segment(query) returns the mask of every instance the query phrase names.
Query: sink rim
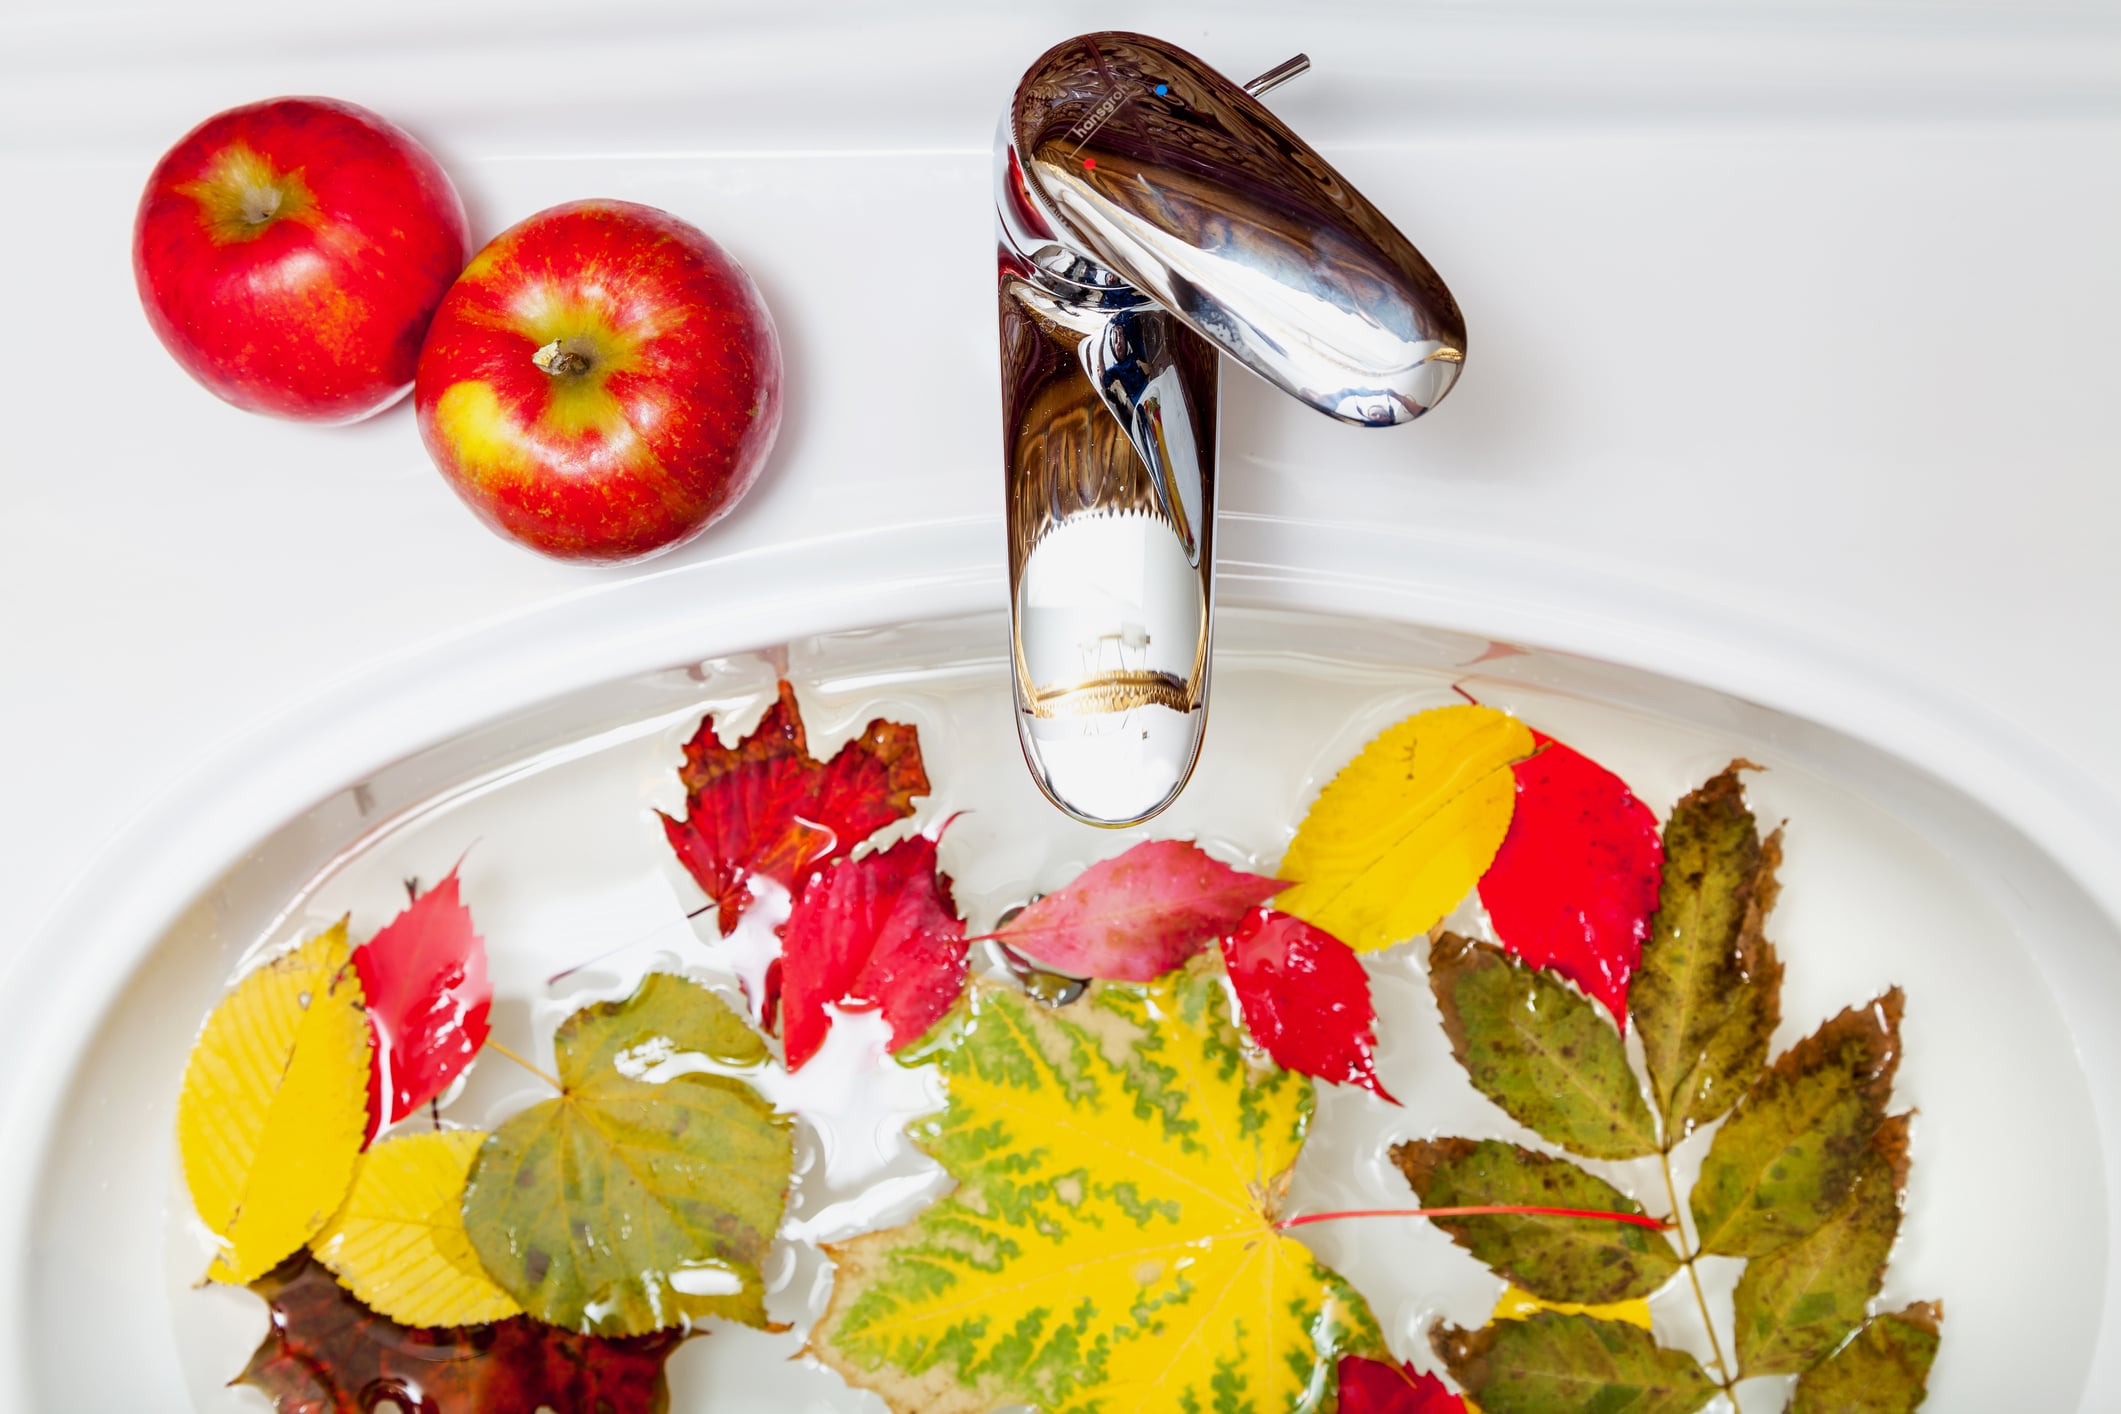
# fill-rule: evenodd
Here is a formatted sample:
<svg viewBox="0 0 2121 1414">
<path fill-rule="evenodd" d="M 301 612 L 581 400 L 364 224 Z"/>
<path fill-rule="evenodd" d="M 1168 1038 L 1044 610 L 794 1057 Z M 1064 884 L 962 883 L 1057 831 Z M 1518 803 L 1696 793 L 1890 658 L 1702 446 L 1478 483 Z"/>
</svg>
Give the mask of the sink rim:
<svg viewBox="0 0 2121 1414">
<path fill-rule="evenodd" d="M 0 996 L 0 1138 L 19 1159 L 0 1171 L 0 1218 L 15 1236 L 16 1267 L 0 1284 L 0 1409 L 31 1408 L 31 1353 L 26 1347 L 38 1181 L 77 1059 L 139 960 L 206 884 L 289 817 L 390 762 L 537 703 L 605 681 L 814 634 L 1003 609 L 1005 604 L 999 517 L 971 517 L 905 530 L 852 534 L 652 570 L 423 646 L 324 686 L 145 805 L 98 854 L 11 962 Z M 2093 787 L 2058 753 L 1961 699 L 1774 622 L 1642 583 L 1392 529 L 1369 529 L 1233 515 L 1221 526 L 1220 596 L 1224 605 L 1375 616 L 1615 663 L 1759 704 L 1827 727 L 1931 776 L 1994 813 L 2054 862 L 2110 920 L 2121 926 L 2121 881 L 2107 865 L 2121 850 L 2121 804 Z M 2043 953 L 2045 979 L 2074 1033 L 2087 1077 L 2121 1076 L 2121 1039 L 2086 1025 L 2071 998 L 2088 990 L 2121 996 L 2121 957 L 2076 957 L 2063 969 Z M 2121 1261 L 2112 1261 L 2087 1392 L 2121 1383 Z M 2110 1213 L 2121 1214 L 2121 1094 L 2094 1091 Z M 53 973 L 30 986 L 31 957 L 62 959 L 35 970 Z M 2110 1237 L 2110 1257 L 2121 1253 L 2120 1224 Z"/>
</svg>

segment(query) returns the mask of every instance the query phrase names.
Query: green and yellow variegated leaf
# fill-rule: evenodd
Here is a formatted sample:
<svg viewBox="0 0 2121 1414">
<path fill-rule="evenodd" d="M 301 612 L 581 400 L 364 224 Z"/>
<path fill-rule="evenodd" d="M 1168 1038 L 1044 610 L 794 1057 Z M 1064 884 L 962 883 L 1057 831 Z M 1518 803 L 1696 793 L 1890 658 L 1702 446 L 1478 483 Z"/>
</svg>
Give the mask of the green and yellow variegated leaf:
<svg viewBox="0 0 2121 1414">
<path fill-rule="evenodd" d="M 1542 1311 L 1522 1320 L 1502 1320 L 1472 1331 L 1443 1323 L 1431 1330 L 1431 1344 L 1454 1378 L 1485 1414 L 1573 1414 L 1577 1411 L 1623 1411 L 1627 1414 L 1693 1414 L 1717 1394 L 1717 1388 L 1692 1356 L 1659 1346 L 1648 1331 L 1629 1323 Z"/>
<path fill-rule="evenodd" d="M 1627 1222 L 1542 1215 L 1487 1215 L 1430 1219 L 1473 1256 L 1541 1301 L 1601 1306 L 1647 1296 L 1681 1270 L 1678 1257 L 1665 1235 Z M 1644 1209 L 1612 1186 L 1570 1163 L 1505 1142 L 1449 1138 L 1406 1141 L 1392 1148 L 1390 1155 L 1425 1208 L 1506 1204 L 1642 1215 Z"/>
<path fill-rule="evenodd" d="M 1899 1312 L 1874 1317 L 1857 1336 L 1833 1356 L 1798 1379 L 1787 1414 L 1911 1414 L 1923 1403 L 1928 1375 L 1940 1344 L 1941 1303 L 1916 1303 Z"/>
<path fill-rule="evenodd" d="M 902 1414 L 963 1414 L 1023 1403 L 1056 1414 L 1163 1414 L 1167 1411 L 1306 1411 L 1331 1409 L 1338 1356 L 1382 1347 L 1361 1297 L 1277 1226 L 1280 1198 L 1311 1115 L 1311 1084 L 1299 1075 L 1252 1065 L 1232 1028 L 1218 978 L 1198 970 L 1148 985 L 1099 984 L 1079 1005 L 1055 1013 L 1009 989 L 974 987 L 955 1037 L 932 1052 L 946 1075 L 950 1103 L 920 1141 L 957 1178 L 957 1190 L 906 1226 L 830 1248 L 839 1268 L 832 1302 L 813 1337 L 813 1351 L 853 1383 L 878 1391 Z"/>
<path fill-rule="evenodd" d="M 1529 967 L 1492 946 L 1444 932 L 1431 947 L 1430 980 L 1453 1051 L 1475 1086 L 1517 1121 L 1571 1152 L 1594 1158 L 1623 1159 L 1657 1152 L 1657 1132 L 1616 1028 L 1599 1007 L 1553 974 Z"/>
<path fill-rule="evenodd" d="M 1750 763 L 1737 762 L 1677 803 L 1665 827 L 1663 875 L 1658 910 L 1629 994 L 1629 1009 L 1641 1041 L 1654 1097 L 1667 1134 L 1679 1139 L 1724 1114 L 1760 1071 L 1779 1018 L 1781 964 L 1762 927 L 1777 892 L 1780 832 L 1762 842 L 1737 773 Z"/>
</svg>

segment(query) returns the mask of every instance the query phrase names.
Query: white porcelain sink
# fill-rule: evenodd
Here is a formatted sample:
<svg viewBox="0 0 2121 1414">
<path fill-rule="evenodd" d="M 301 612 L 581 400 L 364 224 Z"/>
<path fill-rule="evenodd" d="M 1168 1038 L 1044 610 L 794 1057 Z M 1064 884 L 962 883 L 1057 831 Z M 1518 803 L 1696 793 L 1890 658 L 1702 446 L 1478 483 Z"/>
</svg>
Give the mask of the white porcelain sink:
<svg viewBox="0 0 2121 1414">
<path fill-rule="evenodd" d="M 1259 524 L 1236 539 L 1240 606 L 1221 620 L 1216 711 L 1198 779 L 1169 814 L 1123 837 L 1069 823 L 1042 800 L 1020 767 L 1009 715 L 1002 618 L 983 612 L 985 570 L 888 583 L 859 606 L 706 584 L 698 572 L 646 580 L 416 661 L 254 744 L 143 821 L 62 930 L 61 987 L 34 1035 L 11 1036 L 7 1058 L 37 1164 L 10 1171 L 4 1217 L 36 1236 L 0 1291 L 0 1363 L 22 1408 L 143 1408 L 258 1409 L 255 1394 L 221 1389 L 263 1329 L 262 1305 L 242 1291 L 191 1289 L 201 1263 L 170 1141 L 174 1092 L 194 1029 L 243 957 L 351 909 L 357 933 L 386 919 L 408 874 L 435 875 L 471 844 L 466 886 L 495 960 L 498 1033 L 526 1045 L 557 1013 L 542 979 L 621 944 L 697 966 L 710 957 L 684 912 L 698 901 L 668 857 L 647 808 L 677 805 L 676 750 L 704 710 L 755 714 L 781 661 L 805 698 L 814 746 L 827 747 L 881 710 L 921 726 L 936 791 L 922 817 L 970 811 L 946 838 L 944 863 L 974 924 L 1138 836 L 1198 836 L 1270 864 L 1320 780 L 1384 724 L 1448 696 L 1452 681 L 1603 758 L 1660 808 L 1738 753 L 1769 767 L 1750 788 L 1763 816 L 1791 821 L 1785 891 L 1771 930 L 1788 964 L 1781 1045 L 1893 981 L 1908 988 L 1907 1052 L 1897 1100 L 1920 1108 L 1909 1216 L 1885 1300 L 1943 1298 L 1948 1314 L 1931 1409 L 2068 1408 L 2083 1395 L 2113 1317 L 2114 1097 L 2094 1087 L 2121 1027 L 2115 915 L 2067 867 L 2091 842 L 2072 829 L 2015 827 L 1998 807 L 2037 798 L 2042 785 L 1990 757 L 1985 779 L 1953 778 L 1872 742 L 1949 741 L 1956 724 L 1859 680 L 1790 676 L 1818 691 L 1812 720 L 1672 675 L 1463 631 L 1410 624 L 1377 612 L 1441 604 L 1414 584 L 1361 575 L 1352 554 L 1312 555 L 1300 527 Z M 1376 964 L 1385 1078 L 1408 1109 L 1328 1090 L 1296 1196 L 1310 1207 L 1391 1201 L 1384 1138 L 1495 1130 L 1497 1117 L 1466 1088 L 1444 1050 L 1417 961 L 1401 952 Z M 1365 1289 L 1402 1354 L 1426 1356 L 1420 1333 L 1432 1316 L 1478 1320 L 1499 1286 L 1429 1231 L 1323 1230 L 1317 1246 Z M 879 1409 L 790 1354 L 798 1339 L 734 1331 L 689 1346 L 671 1366 L 675 1409 Z M 1259 553 L 1269 540 L 1343 573 L 1326 580 Z M 521 1104 L 508 1075 L 487 1076 L 467 1103 Z M 954 531 L 940 529 L 925 562 L 946 564 Z M 1746 659 L 1762 675 L 1782 665 L 1762 643 Z"/>
</svg>

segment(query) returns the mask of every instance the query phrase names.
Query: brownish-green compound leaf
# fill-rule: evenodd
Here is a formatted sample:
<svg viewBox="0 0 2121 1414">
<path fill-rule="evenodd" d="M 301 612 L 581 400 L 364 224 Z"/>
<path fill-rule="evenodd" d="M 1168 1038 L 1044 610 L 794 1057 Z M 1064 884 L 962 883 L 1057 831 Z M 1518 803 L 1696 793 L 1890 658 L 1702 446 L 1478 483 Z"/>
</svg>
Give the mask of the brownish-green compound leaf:
<svg viewBox="0 0 2121 1414">
<path fill-rule="evenodd" d="M 1535 1296 L 1548 1301 L 1601 1305 L 1648 1295 L 1680 1269 L 1677 1257 L 1664 1235 L 1633 1225 L 1592 1219 L 1522 1215 L 1497 1215 L 1430 1219 L 1472 1255 Z M 1643 1209 L 1612 1186 L 1565 1161 L 1497 1140 L 1446 1139 L 1405 1141 L 1391 1149 L 1391 1156 L 1425 1207 L 1496 1204 L 1569 1208 L 1640 1215 Z"/>
<path fill-rule="evenodd" d="M 1593 1158 L 1622 1159 L 1657 1152 L 1656 1130 L 1616 1027 L 1596 1005 L 1552 974 L 1527 967 L 1491 945 L 1444 933 L 1431 946 L 1430 979 L 1454 1053 L 1476 1087 L 1515 1119 L 1562 1148 Z"/>
<path fill-rule="evenodd" d="M 1541 1311 L 1527 1319 L 1498 1321 L 1474 1331 L 1440 1323 L 1431 1333 L 1431 1344 L 1459 1385 L 1488 1414 L 1572 1414 L 1576 1411 L 1621 1414 L 1692 1414 L 1717 1394 L 1717 1388 L 1692 1356 L 1658 1346 L 1648 1332 L 1630 1323 Z"/>
<path fill-rule="evenodd" d="M 1882 1119 L 1900 1054 L 1899 1027 L 1904 999 L 1897 986 L 1869 1004 L 1843 1011 L 1778 1058 L 1747 1093 L 1714 1138 L 1689 1201 L 1699 1243 L 1707 1252 L 1748 1257 L 1763 1255 L 1818 1230 L 1844 1202 Z"/>
<path fill-rule="evenodd" d="M 1780 831 L 1762 843 L 1737 773 L 1751 764 L 1739 760 L 1675 805 L 1664 832 L 1665 861 L 1658 910 L 1629 995 L 1629 1007 L 1643 1046 L 1652 1092 L 1668 1136 L 1678 1139 L 1724 1114 L 1758 1073 L 1779 1018 L 1781 964 L 1761 929 L 1774 900 L 1780 853 Z"/>
<path fill-rule="evenodd" d="M 1897 1313 L 1875 1316 L 1849 1345 L 1798 1379 L 1787 1414 L 1910 1414 L 1923 1402 L 1928 1374 L 1940 1343 L 1941 1303 L 1916 1303 Z"/>
<path fill-rule="evenodd" d="M 752 1067 L 768 1058 L 763 1042 L 710 991 L 675 976 L 651 973 L 629 999 L 579 1010 L 560 1027 L 555 1044 L 563 1093 L 513 1116 L 488 1138 L 471 1170 L 463 1202 L 467 1230 L 485 1270 L 535 1318 L 589 1335 L 638 1335 L 709 1315 L 764 1325 L 761 1265 L 779 1226 L 792 1166 L 790 1123 L 742 1080 L 701 1072 L 701 1066 Z"/>
<path fill-rule="evenodd" d="M 1748 1263 L 1735 1291 L 1735 1333 L 1743 1376 L 1798 1373 L 1810 1368 L 1839 1346 L 1863 1321 L 1868 1300 L 1877 1293 L 1900 1220 L 1900 1199 L 1906 1183 L 1908 1115 L 1885 1119 L 1874 1136 L 1871 1156 L 1859 1170 L 1850 1197 L 1823 1226 L 1806 1237 Z"/>
</svg>

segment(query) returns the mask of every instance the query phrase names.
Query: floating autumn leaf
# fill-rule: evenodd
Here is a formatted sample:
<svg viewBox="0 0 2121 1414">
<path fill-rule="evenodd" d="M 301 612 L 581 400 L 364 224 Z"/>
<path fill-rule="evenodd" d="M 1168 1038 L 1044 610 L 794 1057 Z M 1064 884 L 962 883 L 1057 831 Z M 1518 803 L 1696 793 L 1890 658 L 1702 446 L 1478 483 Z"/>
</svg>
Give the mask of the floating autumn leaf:
<svg viewBox="0 0 2121 1414">
<path fill-rule="evenodd" d="M 1916 1303 L 1899 1312 L 1877 1316 L 1833 1356 L 1798 1378 L 1787 1414 L 1912 1414 L 1924 1400 L 1928 1374 L 1940 1344 L 1941 1303 Z"/>
<path fill-rule="evenodd" d="M 580 1335 L 518 1316 L 495 1324 L 426 1330 L 409 1328 L 372 1313 L 334 1280 L 330 1272 L 303 1253 L 252 1284 L 271 1305 L 271 1328 L 237 1381 L 262 1391 L 278 1414 L 372 1414 L 390 1402 L 417 1414 L 528 1414 L 535 1410 L 594 1411 L 598 1414 L 663 1414 L 668 1405 L 664 1363 L 686 1337 L 676 1331 L 623 1340 Z"/>
<path fill-rule="evenodd" d="M 1873 1137 L 1870 1156 L 1858 1173 L 1851 1194 L 1836 1213 L 1809 1235 L 1747 1263 L 1734 1294 L 1734 1324 L 1740 1371 L 1744 1375 L 1803 1373 L 1837 1348 L 1863 1323 L 1868 1303 L 1878 1292 L 1900 1221 L 1900 1203 L 1907 1176 L 1907 1115 L 1888 1117 Z"/>
<path fill-rule="evenodd" d="M 1466 1414 L 1465 1402 L 1433 1375 L 1414 1371 L 1411 1365 L 1400 1367 L 1385 1361 L 1352 1356 L 1341 1359 L 1338 1372 L 1339 1392 L 1337 1414 Z"/>
<path fill-rule="evenodd" d="M 461 898 L 454 867 L 438 884 L 413 900 L 392 922 L 352 953 L 374 1034 L 375 1058 L 369 1098 L 369 1133 L 372 1137 L 442 1093 L 473 1060 L 489 1034 L 488 1016 L 492 997 L 485 947 Z M 381 1096 L 388 1095 L 387 1117 Z"/>
<path fill-rule="evenodd" d="M 1843 1011 L 1779 1057 L 1744 1096 L 1714 1137 L 1689 1200 L 1697 1239 L 1702 1250 L 1726 1255 L 1761 1256 L 1818 1230 L 1839 1209 L 1870 1154 L 1871 1141 L 1881 1123 L 1901 1053 L 1899 1028 L 1904 998 L 1895 987 L 1871 1003 Z"/>
<path fill-rule="evenodd" d="M 912 799 L 930 790 L 914 727 L 875 720 L 824 763 L 809 756 L 806 733 L 791 684 L 781 681 L 777 700 L 754 729 L 733 748 L 723 747 L 711 721 L 704 721 L 687 746 L 680 778 L 687 792 L 685 820 L 662 816 L 667 839 L 683 865 L 717 907 L 720 930 L 728 935 L 751 900 L 750 879 L 763 875 L 795 893 L 813 867 L 846 854 L 883 825 L 912 814 Z"/>
<path fill-rule="evenodd" d="M 1664 831 L 1664 867 L 1658 908 L 1629 997 L 1651 1080 L 1651 1091 L 1668 1137 L 1681 1138 L 1722 1115 L 1758 1074 L 1780 1015 L 1781 962 L 1761 929 L 1777 892 L 1776 874 L 1781 855 L 1779 831 L 1762 843 L 1739 781 L 1739 761 L 1676 804 Z"/>
<path fill-rule="evenodd" d="M 1587 1218 L 1503 1214 L 1435 1217 L 1430 1220 L 1483 1263 L 1543 1301 L 1604 1306 L 1649 1295 L 1680 1270 L 1679 1259 L 1663 1235 L 1635 1225 Z M 1607 1183 L 1562 1160 L 1507 1143 L 1451 1138 L 1406 1141 L 1392 1148 L 1390 1156 L 1426 1208 L 1496 1204 L 1573 1209 L 1642 1215 L 1643 1208 Z"/>
<path fill-rule="evenodd" d="M 936 871 L 936 842 L 917 836 L 880 852 L 835 862 L 818 873 L 799 898 L 783 931 L 784 1056 L 789 1070 L 799 1069 L 822 1045 L 829 1027 L 828 1002 L 846 1010 L 877 1008 L 891 1024 L 891 1050 L 897 1051 L 922 1035 L 947 1013 L 963 990 L 968 958 L 964 924 L 957 914 L 948 881 Z"/>
<path fill-rule="evenodd" d="M 361 1157 L 343 1207 L 309 1243 L 313 1254 L 372 1311 L 407 1326 L 427 1327 L 481 1324 L 518 1315 L 522 1308 L 484 1272 L 464 1230 L 461 1208 L 469 1168 L 487 1136 L 480 1131 L 458 1130 L 393 1137 L 377 1144 Z"/>
<path fill-rule="evenodd" d="M 1431 928 L 1469 894 L 1493 860 L 1509 828 L 1516 785 L 1510 766 L 1533 752 L 1533 736 L 1522 724 L 1494 709 L 1468 704 L 1432 709 L 1408 718 L 1375 738 L 1319 794 L 1288 848 L 1280 873 L 1295 884 L 1278 899 L 1278 906 L 1367 952 L 1397 944 Z"/>
<path fill-rule="evenodd" d="M 1618 1032 L 1589 1000 L 1550 974 L 1530 968 L 1495 947 L 1444 932 L 1431 947 L 1430 980 L 1453 1051 L 1475 1086 L 1515 1119 L 1558 1145 L 1590 1158 L 1623 1159 L 1658 1152 L 1658 1135 Z"/>
<path fill-rule="evenodd" d="M 1148 981 L 1178 966 L 1236 927 L 1247 911 L 1286 888 L 1284 882 L 1226 867 L 1189 842 L 1155 839 L 1137 844 L 1115 857 L 1091 865 L 1066 886 L 1031 903 L 994 934 L 1013 949 L 1064 975 L 1126 981 Z"/>
<path fill-rule="evenodd" d="M 1281 1196 L 1311 1113 L 1310 1082 L 1288 1072 L 1249 1065 L 1214 972 L 1199 967 L 1148 987 L 1103 983 L 1067 1012 L 1053 1012 L 1008 989 L 975 983 L 959 1030 L 935 1048 L 950 1100 L 920 1141 L 957 1179 L 957 1189 L 905 1226 L 829 1248 L 839 1267 L 831 1302 L 813 1335 L 813 1351 L 852 1383 L 877 1391 L 901 1414 L 962 1414 L 1025 1403 L 1055 1414 L 1225 1408 L 1235 1390 L 1258 1410 L 1313 1411 L 1330 1408 L 1334 1369 L 1343 1353 L 1377 1353 L 1382 1345 L 1362 1298 L 1278 1227 Z"/>
<path fill-rule="evenodd" d="M 1458 1383 L 1486 1414 L 1545 1414 L 1582 1409 L 1625 1410 L 1629 1414 L 1693 1414 L 1719 1392 L 1692 1356 L 1659 1346 L 1648 1332 L 1632 1324 L 1542 1311 L 1522 1320 L 1501 1321 L 1470 1331 L 1442 1322 L 1431 1333 L 1431 1344 Z"/>
<path fill-rule="evenodd" d="M 177 1105 L 178 1140 L 186 1179 L 197 1214 L 221 1244 L 207 1275 L 213 1280 L 237 1284 L 253 1281 L 302 1246 L 340 1206 L 362 1146 L 371 1061 L 369 1030 L 342 920 L 330 929 L 248 973 L 210 1015 L 188 1060 Z"/>
<path fill-rule="evenodd" d="M 780 1223 L 792 1166 L 791 1125 L 745 1082 L 696 1067 L 753 1067 L 767 1060 L 764 1043 L 712 992 L 675 976 L 651 973 L 629 999 L 582 1008 L 561 1025 L 555 1041 L 561 1093 L 509 1118 L 486 1140 L 473 1165 L 463 1200 L 465 1228 L 485 1270 L 535 1318 L 588 1334 L 637 1335 L 708 1315 L 764 1325 L 762 1262 Z"/>
<path fill-rule="evenodd" d="M 1367 973 L 1348 945 L 1299 918 L 1265 909 L 1254 909 L 1222 943 L 1224 961 L 1247 1031 L 1280 1066 L 1329 1081 L 1358 1085 L 1396 1104 L 1376 1075 L 1373 1058 L 1375 1017 Z"/>
<path fill-rule="evenodd" d="M 1604 1005 L 1625 1030 L 1628 987 L 1659 899 L 1663 851 L 1654 816 L 1618 776 L 1568 746 L 1534 730 L 1535 754 L 1513 764 L 1516 798 L 1507 833 L 1478 889 L 1501 946 L 1532 966 L 1558 972 Z"/>
</svg>

